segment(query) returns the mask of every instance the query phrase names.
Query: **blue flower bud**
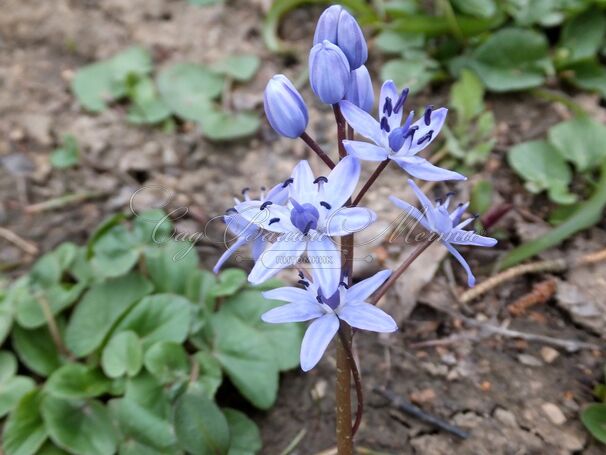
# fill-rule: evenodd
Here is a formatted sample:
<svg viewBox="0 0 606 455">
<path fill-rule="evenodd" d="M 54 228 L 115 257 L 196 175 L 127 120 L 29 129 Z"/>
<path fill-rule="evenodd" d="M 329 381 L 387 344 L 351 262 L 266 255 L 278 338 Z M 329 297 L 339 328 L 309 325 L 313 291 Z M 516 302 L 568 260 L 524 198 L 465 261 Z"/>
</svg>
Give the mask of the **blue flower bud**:
<svg viewBox="0 0 606 455">
<path fill-rule="evenodd" d="M 366 62 L 368 55 L 367 45 L 362 31 L 355 18 L 340 5 L 333 5 L 325 10 L 319 18 L 314 36 L 314 45 L 326 40 L 338 46 L 343 52 L 347 58 L 352 70 L 357 69 Z"/>
<path fill-rule="evenodd" d="M 350 67 L 347 59 L 340 48 L 325 39 L 324 41 L 313 46 L 310 52 L 309 59 L 309 64 L 310 84 L 314 92 L 324 104 L 336 104 L 344 98 L 350 83 Z"/>
<path fill-rule="evenodd" d="M 308 112 L 304 100 L 297 90 L 285 75 L 280 74 L 272 76 L 265 89 L 264 96 L 264 107 L 267 118 L 274 130 L 283 136 L 291 138 L 298 138 L 305 130 L 308 123 Z"/>
<path fill-rule="evenodd" d="M 350 84 L 345 96 L 346 100 L 350 101 L 361 109 L 369 113 L 372 111 L 374 103 L 374 92 L 370 75 L 365 65 L 363 65 L 351 72 L 351 77 Z"/>
</svg>

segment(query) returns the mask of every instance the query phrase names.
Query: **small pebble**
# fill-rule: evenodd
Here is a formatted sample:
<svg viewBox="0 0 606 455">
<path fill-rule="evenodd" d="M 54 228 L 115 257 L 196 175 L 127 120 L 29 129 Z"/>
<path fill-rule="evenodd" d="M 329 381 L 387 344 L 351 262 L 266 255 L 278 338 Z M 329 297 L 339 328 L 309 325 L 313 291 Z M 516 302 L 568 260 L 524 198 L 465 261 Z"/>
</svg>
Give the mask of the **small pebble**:
<svg viewBox="0 0 606 455">
<path fill-rule="evenodd" d="M 509 427 L 514 428 L 518 426 L 517 421 L 515 415 L 511 412 L 502 408 L 497 408 L 494 413 L 494 418 L 504 425 Z"/>
<path fill-rule="evenodd" d="M 552 403 L 546 402 L 541 406 L 543 411 L 550 421 L 556 425 L 561 425 L 566 422 L 566 418 L 563 413 L 558 406 Z"/>
<path fill-rule="evenodd" d="M 543 365 L 542 361 L 539 359 L 531 355 L 527 354 L 519 354 L 517 357 L 518 361 L 524 365 L 534 367 L 539 367 Z"/>
<path fill-rule="evenodd" d="M 559 357 L 559 353 L 556 349 L 549 347 L 546 346 L 541 348 L 540 353 L 542 358 L 547 364 L 551 364 L 552 363 Z"/>
</svg>

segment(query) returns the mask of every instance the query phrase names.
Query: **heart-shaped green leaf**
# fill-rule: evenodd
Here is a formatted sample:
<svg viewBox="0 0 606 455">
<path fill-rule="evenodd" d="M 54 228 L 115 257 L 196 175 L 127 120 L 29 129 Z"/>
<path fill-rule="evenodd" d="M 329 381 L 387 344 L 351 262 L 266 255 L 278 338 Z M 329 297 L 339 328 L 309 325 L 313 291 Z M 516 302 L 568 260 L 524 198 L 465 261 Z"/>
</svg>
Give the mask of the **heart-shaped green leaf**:
<svg viewBox="0 0 606 455">
<path fill-rule="evenodd" d="M 17 326 L 13 329 L 12 336 L 12 344 L 19 357 L 21 362 L 31 370 L 41 376 L 47 376 L 61 366 L 62 362 L 56 347 L 46 326 L 41 327 L 33 330 L 27 330 Z"/>
<path fill-rule="evenodd" d="M 42 395 L 40 391 L 36 390 L 32 390 L 23 396 L 13 411 L 8 418 L 5 424 L 2 436 L 2 448 L 7 455 L 31 455 L 35 454 L 47 438 L 47 432 L 39 412 L 39 408 Z"/>
<path fill-rule="evenodd" d="M 561 156 L 573 163 L 578 170 L 582 172 L 598 167 L 606 158 L 606 126 L 587 117 L 581 117 L 560 123 L 551 128 L 548 133 L 549 140 L 558 150 Z"/>
<path fill-rule="evenodd" d="M 141 368 L 143 363 L 143 351 L 142 346 L 137 334 L 131 331 L 117 332 L 110 340 L 103 350 L 101 361 L 101 365 L 106 375 L 111 378 L 117 378 L 126 374 L 131 377 L 137 375 Z"/>
<path fill-rule="evenodd" d="M 110 388 L 111 384 L 109 380 L 97 369 L 93 369 L 81 364 L 66 364 L 54 372 L 49 378 L 45 385 L 45 390 L 54 396 L 61 398 L 84 398 L 95 397 L 107 392 Z"/>
<path fill-rule="evenodd" d="M 145 354 L 144 361 L 145 368 L 163 384 L 187 381 L 189 375 L 189 370 L 190 366 L 187 354 L 182 345 L 178 343 L 166 341 L 161 341 L 152 345 Z"/>
<path fill-rule="evenodd" d="M 259 430 L 256 424 L 243 413 L 234 409 L 224 408 L 223 412 L 228 422 L 230 434 L 230 441 L 228 455 L 256 455 L 262 446 L 261 437 Z"/>
</svg>

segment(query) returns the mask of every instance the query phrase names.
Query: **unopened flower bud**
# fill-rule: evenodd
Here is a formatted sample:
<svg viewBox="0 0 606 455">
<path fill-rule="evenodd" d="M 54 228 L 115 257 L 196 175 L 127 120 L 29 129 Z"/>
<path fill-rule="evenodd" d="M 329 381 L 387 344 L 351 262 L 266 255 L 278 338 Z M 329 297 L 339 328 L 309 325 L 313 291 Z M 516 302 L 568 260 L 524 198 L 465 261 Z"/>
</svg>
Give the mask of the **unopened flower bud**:
<svg viewBox="0 0 606 455">
<path fill-rule="evenodd" d="M 309 63 L 310 84 L 314 92 L 324 104 L 336 104 L 344 98 L 349 87 L 350 79 L 350 67 L 347 59 L 342 51 L 334 44 L 326 40 L 313 46 L 310 52 Z"/>
<path fill-rule="evenodd" d="M 363 110 L 369 113 L 372 111 L 374 103 L 374 92 L 370 75 L 365 65 L 363 65 L 351 72 L 350 84 L 345 96 L 345 99 L 351 102 Z"/>
<path fill-rule="evenodd" d="M 283 136 L 291 138 L 298 138 L 305 130 L 308 123 L 308 112 L 304 100 L 297 90 L 287 77 L 281 74 L 272 77 L 265 88 L 264 97 L 264 107 L 267 118 L 274 130 Z"/>
</svg>

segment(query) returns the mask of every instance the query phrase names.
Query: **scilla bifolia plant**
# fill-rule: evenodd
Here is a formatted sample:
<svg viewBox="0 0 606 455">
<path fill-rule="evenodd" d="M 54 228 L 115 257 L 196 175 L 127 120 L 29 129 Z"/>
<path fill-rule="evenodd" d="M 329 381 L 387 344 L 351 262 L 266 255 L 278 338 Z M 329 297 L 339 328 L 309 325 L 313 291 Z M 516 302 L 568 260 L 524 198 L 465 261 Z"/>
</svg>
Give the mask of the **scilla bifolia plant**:
<svg viewBox="0 0 606 455">
<path fill-rule="evenodd" d="M 461 220 L 468 204 L 461 204 L 449 212 L 450 195 L 433 205 L 412 180 L 408 180 L 422 205 L 421 210 L 395 197 L 391 200 L 429 231 L 429 235 L 396 271 L 385 270 L 353 285 L 353 236 L 377 220 L 372 210 L 357 205 L 391 160 L 416 179 L 433 181 L 466 180 L 461 174 L 436 167 L 417 154 L 434 141 L 445 121 L 447 109 L 427 107 L 416 122 L 414 112 L 404 113 L 408 89 L 398 92 L 393 81 L 386 81 L 381 90 L 377 120 L 370 115 L 374 102 L 371 79 L 364 65 L 367 58 L 367 46 L 360 28 L 354 18 L 339 5 L 326 9 L 319 20 L 309 58 L 310 85 L 313 91 L 323 103 L 332 105 L 337 125 L 339 160 L 336 164 L 307 133 L 308 113 L 304 100 L 290 81 L 283 75 L 276 75 L 269 82 L 265 91 L 265 110 L 271 126 L 282 136 L 302 139 L 330 169 L 326 175 L 315 176 L 306 160 L 299 162 L 289 177 L 257 201 L 247 197 L 228 210 L 225 221 L 238 240 L 219 261 L 217 269 L 237 247 L 252 241 L 255 264 L 248 278 L 252 284 L 260 284 L 288 266 L 299 270 L 299 287 L 282 287 L 264 293 L 266 298 L 288 302 L 263 314 L 262 319 L 269 323 L 312 321 L 303 338 L 300 355 L 301 368 L 307 372 L 317 364 L 332 339 L 338 334 L 340 341 L 337 346 L 337 442 L 339 454 L 352 454 L 352 439 L 359 425 L 362 411 L 362 390 L 356 365 L 351 353 L 352 328 L 380 332 L 397 331 L 395 320 L 374 305 L 406 269 L 434 240 L 439 239 L 465 268 L 470 287 L 475 281 L 467 263 L 453 245 L 493 246 L 497 241 L 463 229 L 474 219 Z M 379 161 L 377 169 L 354 197 L 360 175 L 361 161 Z M 358 407 L 355 422 L 352 428 L 350 389 L 352 375 L 356 386 Z M 353 141 L 355 132 L 373 142 Z"/>
</svg>

